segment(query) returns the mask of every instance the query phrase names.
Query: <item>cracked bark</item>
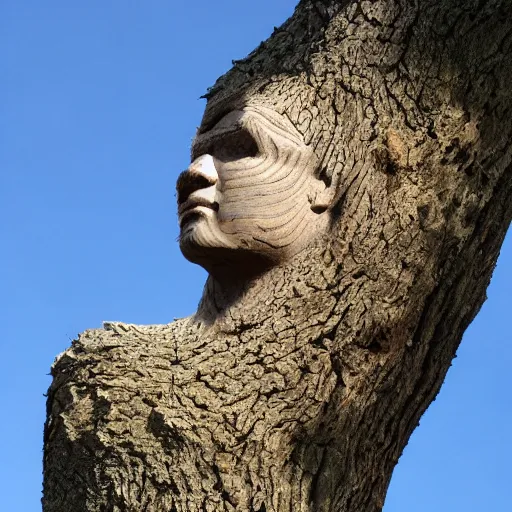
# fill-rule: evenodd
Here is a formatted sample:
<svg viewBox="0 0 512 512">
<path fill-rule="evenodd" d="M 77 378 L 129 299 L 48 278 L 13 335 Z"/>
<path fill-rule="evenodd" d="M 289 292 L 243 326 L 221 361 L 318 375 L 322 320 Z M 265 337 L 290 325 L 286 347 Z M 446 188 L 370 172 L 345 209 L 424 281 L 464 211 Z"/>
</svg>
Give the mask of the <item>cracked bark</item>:
<svg viewBox="0 0 512 512">
<path fill-rule="evenodd" d="M 466 327 L 480 308 L 512 213 L 511 193 L 512 71 L 512 7 L 509 1 L 336 1 L 301 1 L 292 17 L 265 42 L 220 79 L 207 94 L 208 102 L 201 130 L 206 129 L 228 110 L 255 102 L 270 105 L 290 119 L 319 156 L 323 178 L 337 190 L 330 231 L 290 261 L 223 297 L 217 295 L 218 284 L 209 279 L 198 315 L 209 321 L 182 319 L 167 325 L 139 326 L 117 323 L 83 333 L 54 364 L 45 431 L 44 511 L 316 511 L 365 512 L 381 510 L 393 468 L 418 421 L 438 391 Z"/>
</svg>

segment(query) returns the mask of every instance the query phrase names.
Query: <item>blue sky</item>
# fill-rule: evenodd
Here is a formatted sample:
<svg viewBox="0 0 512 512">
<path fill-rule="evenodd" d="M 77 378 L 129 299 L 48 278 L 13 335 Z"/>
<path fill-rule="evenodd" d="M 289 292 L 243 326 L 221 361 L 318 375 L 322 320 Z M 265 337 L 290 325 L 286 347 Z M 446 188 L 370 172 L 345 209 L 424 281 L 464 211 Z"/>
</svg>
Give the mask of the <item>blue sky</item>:
<svg viewBox="0 0 512 512">
<path fill-rule="evenodd" d="M 40 510 L 42 433 L 49 368 L 54 358 L 83 329 L 100 326 L 102 320 L 119 320 L 136 323 L 165 323 L 194 312 L 206 276 L 203 270 L 185 261 L 178 250 L 174 184 L 178 173 L 188 165 L 189 147 L 205 103 L 198 98 L 235 59 L 245 56 L 292 13 L 296 0 L 245 2 L 230 0 L 177 2 L 121 0 L 77 2 L 61 1 L 3 0 L 0 5 L 0 58 L 3 79 L 0 85 L 0 234 L 2 246 L 0 253 L 1 360 L 0 389 L 3 413 L 0 425 L 0 510 L 28 512 Z M 512 450 L 511 371 L 512 357 L 509 297 L 512 290 L 512 238 L 506 241 L 483 309 L 469 329 L 442 390 L 422 420 L 396 468 L 384 512 L 509 511 Z"/>
</svg>

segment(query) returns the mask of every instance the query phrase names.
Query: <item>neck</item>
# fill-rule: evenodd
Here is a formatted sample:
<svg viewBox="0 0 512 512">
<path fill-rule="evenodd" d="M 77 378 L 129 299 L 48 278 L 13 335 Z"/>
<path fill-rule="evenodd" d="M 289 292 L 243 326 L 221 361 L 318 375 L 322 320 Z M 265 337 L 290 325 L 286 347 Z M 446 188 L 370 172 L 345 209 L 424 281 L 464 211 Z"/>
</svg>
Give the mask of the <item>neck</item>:
<svg viewBox="0 0 512 512">
<path fill-rule="evenodd" d="M 230 323 L 256 324 L 266 317 L 271 309 L 275 310 L 276 304 L 288 302 L 290 298 L 298 298 L 306 294 L 310 295 L 320 282 L 325 281 L 325 276 L 330 274 L 327 269 L 336 267 L 327 240 L 318 239 L 287 262 L 269 269 L 253 277 L 238 277 L 231 276 L 227 273 L 208 277 L 197 312 L 194 317 L 195 321 L 207 325 Z"/>
</svg>

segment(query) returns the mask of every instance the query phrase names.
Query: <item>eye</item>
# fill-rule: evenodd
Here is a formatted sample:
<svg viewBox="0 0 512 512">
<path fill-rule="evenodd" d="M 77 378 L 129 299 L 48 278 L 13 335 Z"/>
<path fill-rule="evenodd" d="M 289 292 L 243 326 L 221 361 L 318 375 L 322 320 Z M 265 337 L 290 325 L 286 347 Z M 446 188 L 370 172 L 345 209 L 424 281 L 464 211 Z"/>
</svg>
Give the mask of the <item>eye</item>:
<svg viewBox="0 0 512 512">
<path fill-rule="evenodd" d="M 252 135 L 245 128 L 241 128 L 236 131 L 224 134 L 219 138 L 214 140 L 211 149 L 211 155 L 221 161 L 228 162 L 257 156 L 259 153 L 258 145 Z"/>
<path fill-rule="evenodd" d="M 239 110 L 234 110 L 222 116 L 211 128 L 204 130 L 200 130 L 193 142 L 192 147 L 192 158 L 193 160 L 204 154 L 210 154 L 220 161 L 229 162 L 257 156 L 259 153 L 259 148 L 256 140 L 248 126 L 247 121 L 244 121 L 245 113 Z"/>
</svg>

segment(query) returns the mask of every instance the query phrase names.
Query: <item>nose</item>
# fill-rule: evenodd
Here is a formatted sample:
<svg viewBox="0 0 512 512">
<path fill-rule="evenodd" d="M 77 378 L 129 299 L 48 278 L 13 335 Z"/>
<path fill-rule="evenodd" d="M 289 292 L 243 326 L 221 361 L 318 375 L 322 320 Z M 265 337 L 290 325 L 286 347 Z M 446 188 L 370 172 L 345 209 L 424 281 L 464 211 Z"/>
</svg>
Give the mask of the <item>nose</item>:
<svg viewBox="0 0 512 512">
<path fill-rule="evenodd" d="M 218 180 L 218 175 L 214 163 L 213 157 L 210 155 L 203 155 L 195 160 L 194 160 L 187 170 L 181 173 L 178 178 L 176 187 L 177 191 L 177 195 L 178 205 L 184 203 L 192 193 L 198 190 L 210 187 L 216 184 Z"/>
</svg>

